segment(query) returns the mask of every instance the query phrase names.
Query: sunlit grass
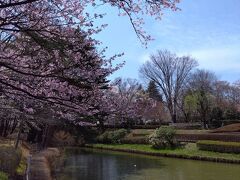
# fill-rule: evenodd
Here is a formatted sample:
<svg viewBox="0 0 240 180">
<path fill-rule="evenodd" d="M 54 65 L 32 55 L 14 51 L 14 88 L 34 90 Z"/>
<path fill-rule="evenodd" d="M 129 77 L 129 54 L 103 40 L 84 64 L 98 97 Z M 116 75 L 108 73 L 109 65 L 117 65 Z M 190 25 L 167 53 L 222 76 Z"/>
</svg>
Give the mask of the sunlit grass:
<svg viewBox="0 0 240 180">
<path fill-rule="evenodd" d="M 129 144 L 118 144 L 114 145 L 106 144 L 94 144 L 90 146 L 98 148 L 103 148 L 117 150 L 117 149 L 122 150 L 135 150 L 139 152 L 154 153 L 152 154 L 156 155 L 156 153 L 160 155 L 162 154 L 163 155 L 167 154 L 168 155 L 177 155 L 186 157 L 190 158 L 199 157 L 218 158 L 229 160 L 240 160 L 240 154 L 222 153 L 207 151 L 203 151 L 198 149 L 195 143 L 189 143 L 184 147 L 173 149 L 154 149 L 149 145 Z"/>
<path fill-rule="evenodd" d="M 19 175 L 24 175 L 27 167 L 27 157 L 29 154 L 29 150 L 23 146 L 21 146 L 21 153 L 22 151 L 21 156 L 21 160 L 16 170 L 16 173 Z"/>
<path fill-rule="evenodd" d="M 0 180 L 8 180 L 8 175 L 6 173 L 2 172 L 0 172 Z"/>
</svg>

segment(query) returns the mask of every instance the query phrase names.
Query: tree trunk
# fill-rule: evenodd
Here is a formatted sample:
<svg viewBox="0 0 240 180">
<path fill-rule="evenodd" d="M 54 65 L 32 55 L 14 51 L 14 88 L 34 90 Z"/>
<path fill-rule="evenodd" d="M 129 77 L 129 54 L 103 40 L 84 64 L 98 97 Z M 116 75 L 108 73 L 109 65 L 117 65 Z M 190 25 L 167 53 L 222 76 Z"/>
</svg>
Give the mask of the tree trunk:
<svg viewBox="0 0 240 180">
<path fill-rule="evenodd" d="M 3 133 L 3 137 L 6 137 L 8 134 L 8 130 L 10 126 L 10 122 L 6 120 L 5 123 L 5 127 Z"/>
<path fill-rule="evenodd" d="M 177 121 L 176 114 L 175 113 L 172 115 L 172 119 L 173 123 L 176 123 Z"/>
<path fill-rule="evenodd" d="M 4 128 L 4 120 L 1 120 L 0 127 L 0 136 L 2 136 Z"/>
<path fill-rule="evenodd" d="M 12 134 L 17 126 L 17 124 L 18 124 L 16 119 L 13 120 L 15 121 L 13 121 L 11 130 L 10 134 Z"/>
<path fill-rule="evenodd" d="M 171 117 L 172 122 L 175 123 L 176 123 L 176 113 L 172 102 L 168 102 L 168 107 Z"/>
<path fill-rule="evenodd" d="M 207 129 L 207 121 L 206 114 L 204 112 L 202 115 L 202 118 L 204 129 Z"/>
<path fill-rule="evenodd" d="M 183 111 L 184 119 L 185 117 L 185 122 L 188 123 L 190 122 L 190 114 Z"/>
<path fill-rule="evenodd" d="M 104 132 L 105 129 L 104 124 L 102 120 L 99 120 L 99 124 L 100 132 Z M 115 122 L 114 124 L 114 129 L 115 127 Z"/>
<path fill-rule="evenodd" d="M 47 139 L 49 130 L 49 126 L 47 125 L 45 125 L 43 133 L 43 136 L 41 145 L 41 149 L 44 149 L 46 146 Z"/>
<path fill-rule="evenodd" d="M 23 120 L 21 120 L 18 133 L 17 136 L 16 142 L 15 145 L 15 149 L 17 149 L 19 144 L 21 133 L 23 125 Z"/>
</svg>

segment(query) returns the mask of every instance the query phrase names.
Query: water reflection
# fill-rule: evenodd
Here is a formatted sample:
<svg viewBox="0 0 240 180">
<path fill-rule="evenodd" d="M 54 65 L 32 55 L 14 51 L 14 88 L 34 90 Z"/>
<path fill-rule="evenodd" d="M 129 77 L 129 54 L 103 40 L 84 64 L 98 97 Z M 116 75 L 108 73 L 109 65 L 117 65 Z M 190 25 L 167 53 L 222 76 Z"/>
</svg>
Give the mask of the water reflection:
<svg viewBox="0 0 240 180">
<path fill-rule="evenodd" d="M 107 151 L 103 151 L 87 149 L 82 149 L 80 150 L 72 151 L 67 153 L 63 171 L 58 176 L 58 180 L 160 180 L 216 180 L 240 180 L 240 165 L 224 164 L 186 160 L 146 156 L 123 153 L 119 153 Z"/>
</svg>

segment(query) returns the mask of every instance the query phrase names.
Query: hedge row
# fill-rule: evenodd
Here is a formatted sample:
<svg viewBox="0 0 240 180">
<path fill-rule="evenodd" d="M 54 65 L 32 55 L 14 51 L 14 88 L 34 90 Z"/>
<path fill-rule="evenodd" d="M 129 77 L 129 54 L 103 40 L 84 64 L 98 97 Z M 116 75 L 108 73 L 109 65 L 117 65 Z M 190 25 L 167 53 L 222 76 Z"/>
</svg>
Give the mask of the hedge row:
<svg viewBox="0 0 240 180">
<path fill-rule="evenodd" d="M 121 140 L 127 135 L 128 131 L 125 129 L 117 129 L 119 130 L 110 131 L 106 131 L 102 134 L 98 136 L 97 136 L 96 140 L 98 141 L 96 142 L 103 143 L 113 143 L 113 144 L 117 143 L 121 143 Z"/>
<path fill-rule="evenodd" d="M 176 134 L 176 139 L 181 142 L 196 142 L 200 140 L 210 140 L 217 141 L 234 142 L 240 142 L 240 135 L 236 135 L 218 134 Z M 124 137 L 126 138 L 122 139 L 122 143 L 131 144 L 149 144 L 148 141 L 148 136 L 134 136 L 132 137 Z"/>
<path fill-rule="evenodd" d="M 127 144 L 149 144 L 148 137 L 146 136 L 143 136 L 139 137 L 126 137 L 121 140 L 122 143 Z"/>
<path fill-rule="evenodd" d="M 200 150 L 204 150 L 217 152 L 230 153 L 240 153 L 240 143 L 238 142 L 228 142 L 218 141 L 202 140 L 197 142 L 197 146 Z"/>
<path fill-rule="evenodd" d="M 196 129 L 201 129 L 202 127 L 203 126 L 199 123 L 174 123 L 169 125 L 177 129 L 183 129 L 187 130 Z"/>
<path fill-rule="evenodd" d="M 104 125 L 104 128 L 109 129 L 115 129 L 124 128 L 139 129 L 155 129 L 160 127 L 160 125 L 133 125 L 129 127 L 127 127 L 123 125 Z"/>
<path fill-rule="evenodd" d="M 208 133 L 204 133 L 206 134 L 176 134 L 176 136 L 177 140 L 181 141 L 190 142 L 195 142 L 201 140 L 210 140 L 219 141 L 236 142 L 240 142 L 240 134 L 226 134 L 228 133 L 221 134 L 213 133 L 215 134 Z"/>
</svg>

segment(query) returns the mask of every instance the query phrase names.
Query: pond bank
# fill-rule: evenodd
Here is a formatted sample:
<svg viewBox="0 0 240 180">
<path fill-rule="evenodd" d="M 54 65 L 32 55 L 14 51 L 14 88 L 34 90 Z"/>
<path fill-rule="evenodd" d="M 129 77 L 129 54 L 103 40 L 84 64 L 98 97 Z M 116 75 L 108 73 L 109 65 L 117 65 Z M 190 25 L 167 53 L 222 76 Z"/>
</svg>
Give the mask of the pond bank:
<svg viewBox="0 0 240 180">
<path fill-rule="evenodd" d="M 118 144 L 114 145 L 110 144 L 87 144 L 86 147 L 91 148 L 102 149 L 116 151 L 132 153 L 148 155 L 157 156 L 167 157 L 178 158 L 195 160 L 208 161 L 226 163 L 231 163 L 240 164 L 240 154 L 219 153 L 214 152 L 204 151 L 198 150 L 195 144 L 189 144 L 189 147 L 183 148 L 178 148 L 173 150 L 171 149 L 166 149 L 158 150 L 154 149 L 149 145 L 143 145 L 137 144 L 139 145 L 133 144 Z"/>
<path fill-rule="evenodd" d="M 107 180 L 113 180 L 117 179 L 128 180 L 174 180 L 172 179 L 181 180 L 211 180 L 215 179 L 220 180 L 239 180 L 240 177 L 239 172 L 240 165 L 238 164 L 217 163 L 204 161 L 197 161 L 162 157 L 145 155 L 133 153 L 120 152 L 100 149 L 72 147 L 66 147 L 64 153 L 63 163 L 60 170 L 56 172 L 56 178 L 59 180 Z"/>
<path fill-rule="evenodd" d="M 57 159 L 60 155 L 60 151 L 56 148 L 47 148 L 47 149 L 43 151 L 32 155 L 30 159 L 30 163 L 28 165 L 29 168 L 28 173 L 29 179 L 34 180 L 52 180 L 52 171 L 53 171 L 55 167 L 54 168 Z"/>
</svg>

